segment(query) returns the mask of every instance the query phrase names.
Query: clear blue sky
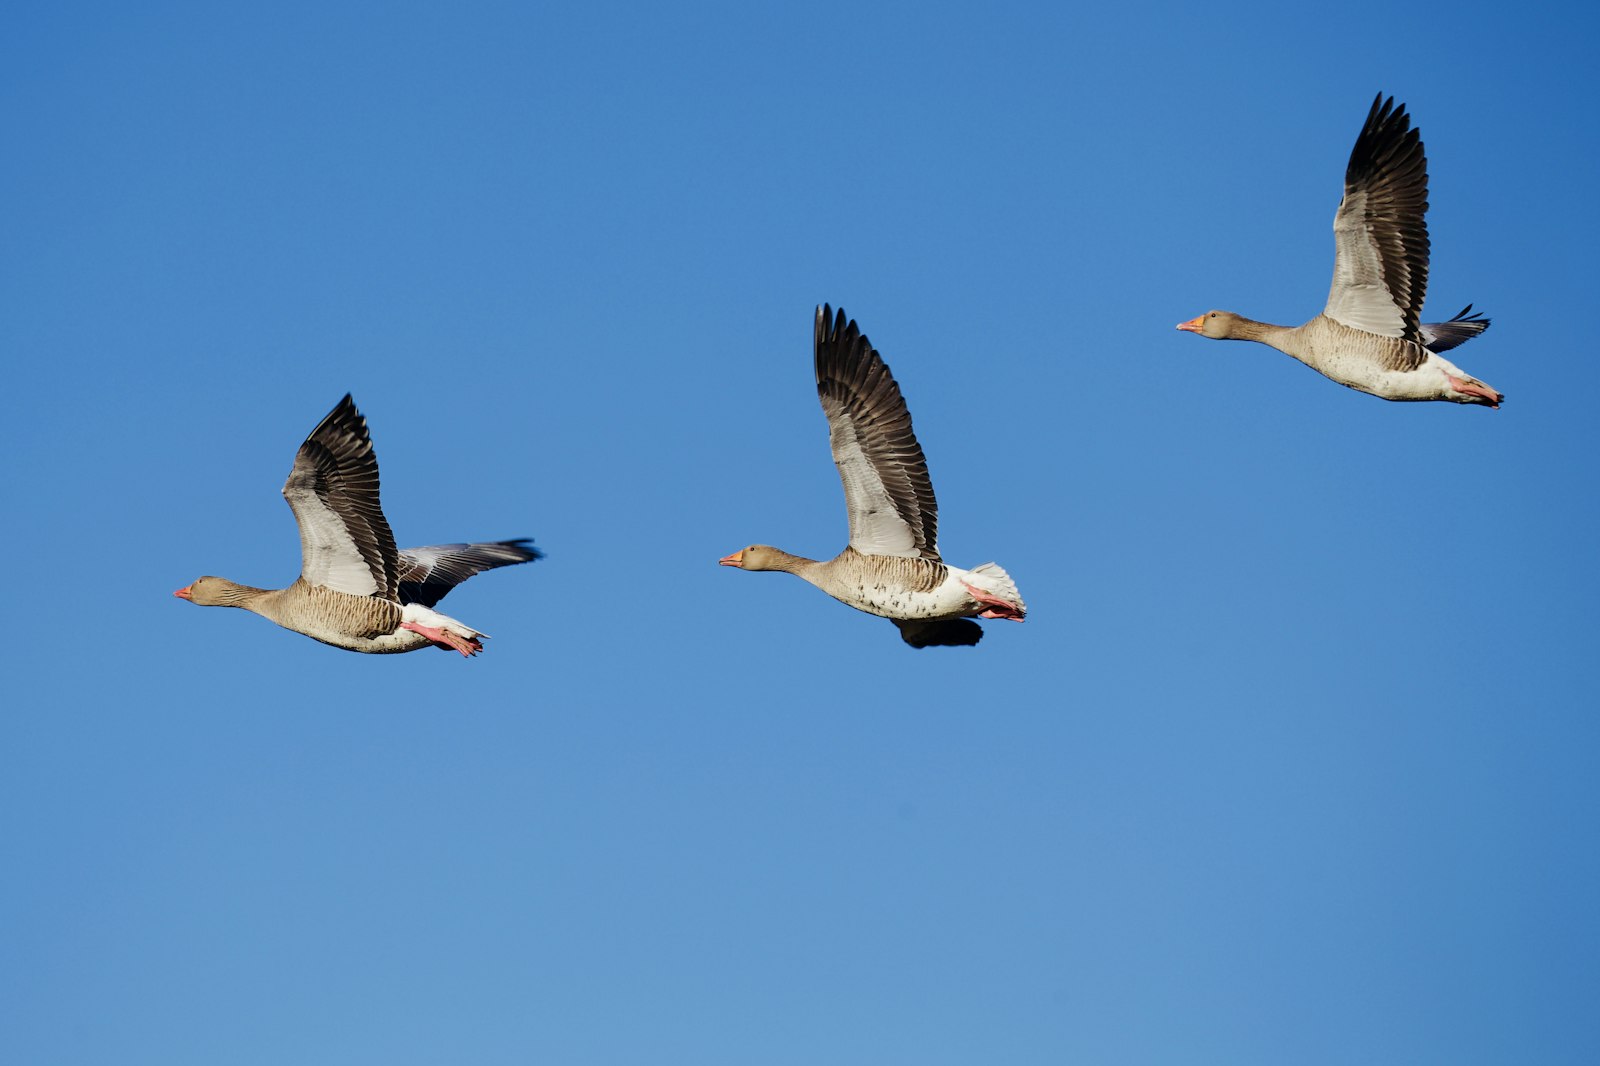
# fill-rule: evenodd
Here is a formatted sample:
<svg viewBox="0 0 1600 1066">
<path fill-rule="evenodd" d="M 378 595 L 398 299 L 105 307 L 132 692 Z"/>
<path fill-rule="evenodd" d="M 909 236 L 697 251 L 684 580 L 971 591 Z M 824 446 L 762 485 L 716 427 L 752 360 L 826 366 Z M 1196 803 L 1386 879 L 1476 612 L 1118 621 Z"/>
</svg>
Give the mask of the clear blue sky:
<svg viewBox="0 0 1600 1066">
<path fill-rule="evenodd" d="M 1023 5 L 34 5 L 11 12 L 0 40 L 0 301 L 10 626 L 0 752 L 0 1061 L 28 1065 L 530 1064 L 1591 1063 L 1600 1060 L 1600 812 L 1594 371 L 1596 15 L 1576 6 L 1356 3 L 1330 8 Z M 941 547 L 958 566 L 1001 561 L 1031 606 L 1027 624 L 992 623 L 980 649 L 923 651 L 790 577 L 718 569 L 716 559 L 755 540 L 822 557 L 844 545 L 846 520 L 809 367 L 813 306 L 828 300 L 858 318 L 904 386 L 941 500 Z M 1338 387 L 1263 346 L 1202 341 L 1172 326 L 1214 306 L 1296 324 L 1325 302 L 1342 168 L 1374 92 L 1404 100 L 1424 133 L 1432 171 L 1430 318 L 1476 303 L 1495 323 L 1457 362 L 1508 395 L 1504 409 L 1388 404 Z M 533 536 L 549 558 L 472 580 L 444 608 L 494 636 L 483 657 L 349 655 L 238 612 L 195 610 L 170 592 L 207 572 L 272 587 L 296 576 L 299 542 L 279 490 L 299 441 L 348 389 L 373 426 L 388 515 L 402 545 Z"/>
</svg>

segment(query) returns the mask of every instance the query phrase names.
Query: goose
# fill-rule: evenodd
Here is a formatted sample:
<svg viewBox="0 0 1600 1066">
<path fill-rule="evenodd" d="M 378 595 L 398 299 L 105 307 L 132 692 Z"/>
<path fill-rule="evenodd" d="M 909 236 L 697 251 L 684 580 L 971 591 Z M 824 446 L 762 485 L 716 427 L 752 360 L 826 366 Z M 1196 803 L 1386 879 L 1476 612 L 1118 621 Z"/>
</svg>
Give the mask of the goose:
<svg viewBox="0 0 1600 1066">
<path fill-rule="evenodd" d="M 1026 606 L 1008 573 L 993 562 L 966 571 L 943 562 L 936 542 L 937 507 L 923 451 L 915 438 L 908 408 L 885 362 L 841 307 L 836 317 L 826 303 L 817 309 L 814 330 L 814 361 L 818 395 L 830 427 L 830 443 L 844 489 L 850 531 L 848 545 L 830 561 L 813 560 L 767 545 L 755 544 L 720 559 L 719 564 L 751 571 L 780 571 L 794 574 L 850 607 L 894 621 L 904 641 L 914 647 L 976 645 L 983 630 L 971 617 L 1024 621 Z"/>
<path fill-rule="evenodd" d="M 485 634 L 431 609 L 454 587 L 483 570 L 530 561 L 542 557 L 527 538 L 489 543 L 460 543 L 399 550 L 380 506 L 378 465 L 365 421 L 348 393 L 302 443 L 282 491 L 298 522 L 302 548 L 302 572 L 288 588 L 270 590 L 241 585 L 220 577 L 204 576 L 173 594 L 200 606 L 242 607 L 291 630 L 336 647 L 363 653 L 402 653 L 433 646 L 471 656 L 480 652 Z"/>
<path fill-rule="evenodd" d="M 1347 164 L 1343 197 L 1335 217 L 1336 257 L 1331 292 L 1322 314 L 1294 328 L 1255 321 L 1233 312 L 1214 310 L 1178 324 L 1176 328 L 1214 339 L 1261 341 L 1349 388 L 1394 401 L 1443 401 L 1499 407 L 1503 394 L 1465 372 L 1440 354 L 1485 331 L 1490 321 L 1468 308 L 1446 323 L 1420 323 L 1427 281 L 1430 245 L 1425 220 L 1428 186 L 1426 160 L 1419 130 L 1412 129 L 1405 107 L 1378 93 Z"/>
</svg>

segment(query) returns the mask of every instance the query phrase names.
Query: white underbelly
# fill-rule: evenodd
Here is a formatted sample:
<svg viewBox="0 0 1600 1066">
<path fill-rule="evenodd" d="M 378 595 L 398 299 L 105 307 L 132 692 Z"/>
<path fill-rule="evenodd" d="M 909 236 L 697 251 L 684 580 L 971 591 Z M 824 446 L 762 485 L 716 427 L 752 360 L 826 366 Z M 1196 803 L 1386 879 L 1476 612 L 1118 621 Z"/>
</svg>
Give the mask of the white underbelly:
<svg viewBox="0 0 1600 1066">
<path fill-rule="evenodd" d="M 972 615 L 978 606 L 957 578 L 958 571 L 953 567 L 941 585 L 930 591 L 916 591 L 888 582 L 874 582 L 870 579 L 853 589 L 829 591 L 836 599 L 865 612 L 891 619 L 949 619 Z"/>
</svg>

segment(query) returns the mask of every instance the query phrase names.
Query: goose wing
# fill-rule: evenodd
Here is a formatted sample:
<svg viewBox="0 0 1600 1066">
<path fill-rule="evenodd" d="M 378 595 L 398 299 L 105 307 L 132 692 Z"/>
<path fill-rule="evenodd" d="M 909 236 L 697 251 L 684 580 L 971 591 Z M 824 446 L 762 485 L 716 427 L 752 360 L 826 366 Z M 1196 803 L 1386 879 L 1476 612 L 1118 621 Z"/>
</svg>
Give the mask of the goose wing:
<svg viewBox="0 0 1600 1066">
<path fill-rule="evenodd" d="M 1378 94 L 1349 158 L 1342 200 L 1335 217 L 1336 260 L 1332 284 L 1324 315 L 1349 327 L 1415 344 L 1402 346 L 1407 361 L 1419 364 L 1426 356 L 1419 321 L 1426 290 L 1430 247 L 1425 218 L 1428 188 L 1426 161 L 1419 131 L 1412 128 L 1404 107 Z"/>
<path fill-rule="evenodd" d="M 543 557 L 528 538 L 498 542 L 428 546 L 402 550 L 399 554 L 398 596 L 401 603 L 416 603 L 431 609 L 453 588 L 476 574 L 492 568 L 528 562 Z"/>
<path fill-rule="evenodd" d="M 1420 327 L 1423 345 L 1433 352 L 1440 353 L 1449 350 L 1482 333 L 1488 328 L 1491 322 L 1482 312 L 1472 313 L 1472 305 L 1471 304 L 1445 323 L 1423 323 Z"/>
<path fill-rule="evenodd" d="M 399 559 L 392 532 L 382 512 L 379 497 L 379 471 L 365 421 L 348 393 L 303 442 L 282 491 L 299 524 L 302 547 L 302 579 L 309 584 L 359 596 L 373 596 L 393 601 L 397 598 Z"/>
<path fill-rule="evenodd" d="M 841 308 L 835 317 L 826 303 L 817 309 L 815 324 L 815 373 L 819 397 L 830 426 L 830 442 L 844 490 L 849 518 L 851 548 L 864 554 L 939 559 L 936 534 L 937 507 L 924 455 L 915 437 L 909 412 L 896 382 L 881 357 Z"/>
</svg>

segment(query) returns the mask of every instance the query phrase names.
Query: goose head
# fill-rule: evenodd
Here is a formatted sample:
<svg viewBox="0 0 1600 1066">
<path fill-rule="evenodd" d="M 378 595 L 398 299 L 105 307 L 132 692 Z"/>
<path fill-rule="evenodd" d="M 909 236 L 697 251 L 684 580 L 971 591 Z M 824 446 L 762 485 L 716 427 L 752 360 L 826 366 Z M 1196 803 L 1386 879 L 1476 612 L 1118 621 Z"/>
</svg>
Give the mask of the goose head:
<svg viewBox="0 0 1600 1066">
<path fill-rule="evenodd" d="M 776 570 L 793 572 L 797 558 L 779 549 L 766 545 L 757 545 L 749 546 L 720 559 L 720 565 L 737 567 L 749 571 Z"/>
<path fill-rule="evenodd" d="M 201 606 L 237 605 L 243 587 L 225 579 L 212 576 L 202 576 L 188 586 L 176 590 L 172 595 Z"/>
<path fill-rule="evenodd" d="M 1176 330 L 1194 332 L 1212 339 L 1232 339 L 1241 335 L 1240 325 L 1243 320 L 1241 316 L 1229 311 L 1212 310 L 1193 319 L 1180 323 L 1176 326 Z"/>
</svg>

